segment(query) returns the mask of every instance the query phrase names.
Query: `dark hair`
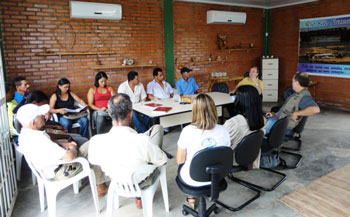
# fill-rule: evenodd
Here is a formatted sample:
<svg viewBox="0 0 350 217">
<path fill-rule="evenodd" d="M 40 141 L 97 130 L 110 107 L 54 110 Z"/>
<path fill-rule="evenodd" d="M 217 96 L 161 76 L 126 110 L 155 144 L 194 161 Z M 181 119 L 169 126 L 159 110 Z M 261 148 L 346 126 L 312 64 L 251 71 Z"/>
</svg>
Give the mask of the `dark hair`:
<svg viewBox="0 0 350 217">
<path fill-rule="evenodd" d="M 137 75 L 138 77 L 138 73 L 135 71 L 130 71 L 127 76 L 128 77 L 128 81 L 130 81 L 134 80 Z"/>
<path fill-rule="evenodd" d="M 28 96 L 27 104 L 28 103 L 34 103 L 32 102 L 40 103 L 44 101 L 49 101 L 49 99 L 47 95 L 43 92 L 38 90 L 34 91 Z"/>
<path fill-rule="evenodd" d="M 252 131 L 261 129 L 264 125 L 264 119 L 262 109 L 262 102 L 261 98 L 258 93 L 257 89 L 253 86 L 249 85 L 243 85 L 238 87 L 236 93 L 235 106 L 237 110 L 237 113 L 243 115 L 246 119 L 250 130 Z"/>
<path fill-rule="evenodd" d="M 94 86 L 97 87 L 99 87 L 99 85 L 98 81 L 102 78 L 108 79 L 108 77 L 106 73 L 102 71 L 100 71 L 96 74 L 95 79 Z"/>
<path fill-rule="evenodd" d="M 309 78 L 307 74 L 308 73 L 302 72 L 297 72 L 294 77 L 294 80 L 299 82 L 299 84 L 303 87 L 308 87 L 310 80 L 309 82 Z"/>
<path fill-rule="evenodd" d="M 163 71 L 162 70 L 161 68 L 155 68 L 153 71 L 153 76 L 158 76 L 158 73 Z"/>
<path fill-rule="evenodd" d="M 61 78 L 58 82 L 55 93 L 56 93 L 57 96 L 60 96 L 61 94 L 61 89 L 60 91 L 59 86 L 65 85 L 66 84 L 70 84 L 70 81 L 66 78 Z M 71 90 L 68 90 L 68 94 L 70 91 Z"/>
<path fill-rule="evenodd" d="M 132 103 L 129 96 L 123 93 L 118 93 L 111 97 L 108 102 L 108 112 L 110 116 L 113 120 L 122 122 L 126 121 L 127 117 L 127 116 L 132 110 Z"/>
<path fill-rule="evenodd" d="M 18 76 L 14 78 L 14 82 L 13 83 L 14 87 L 20 86 L 22 81 L 27 79 L 23 76 Z"/>
</svg>

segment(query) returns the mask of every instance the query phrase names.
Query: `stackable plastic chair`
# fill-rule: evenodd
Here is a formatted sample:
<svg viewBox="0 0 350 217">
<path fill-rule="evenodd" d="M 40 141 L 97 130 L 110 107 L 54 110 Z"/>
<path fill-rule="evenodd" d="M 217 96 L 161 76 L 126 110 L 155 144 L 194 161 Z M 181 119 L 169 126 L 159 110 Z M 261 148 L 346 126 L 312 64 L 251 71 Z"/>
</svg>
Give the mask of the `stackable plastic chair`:
<svg viewBox="0 0 350 217">
<path fill-rule="evenodd" d="M 112 179 L 108 190 L 107 203 L 107 217 L 111 217 L 113 212 L 113 205 L 117 210 L 119 207 L 119 196 L 126 197 L 140 197 L 142 201 L 143 209 L 143 217 L 153 217 L 153 199 L 159 183 L 160 182 L 162 190 L 165 209 L 166 212 L 169 212 L 169 204 L 167 187 L 166 172 L 166 165 L 161 166 L 159 167 L 152 165 L 124 166 L 126 167 L 116 166 L 113 165 L 113 169 L 111 170 L 116 172 L 112 174 L 108 172 L 108 176 Z M 151 174 L 157 167 L 160 173 L 155 179 L 152 185 L 149 186 L 144 189 L 140 189 L 139 184 L 136 179 L 135 174 Z"/>
<path fill-rule="evenodd" d="M 46 196 L 48 208 L 49 217 L 56 217 L 56 197 L 59 192 L 70 185 L 74 185 L 73 186 L 74 193 L 79 193 L 79 181 L 86 177 L 90 178 L 89 179 L 90 185 L 95 206 L 97 214 L 98 215 L 100 211 L 99 206 L 97 194 L 96 183 L 95 175 L 92 169 L 91 170 L 87 160 L 83 158 L 79 157 L 69 162 L 64 161 L 60 160 L 53 165 L 58 165 L 74 163 L 81 163 L 83 170 L 74 176 L 69 178 L 56 181 L 57 180 L 52 180 L 48 179 L 43 175 L 42 171 L 36 169 L 29 158 L 26 157 L 26 160 L 33 173 L 34 173 L 37 179 L 38 185 L 41 212 L 45 211 L 45 193 L 46 191 Z"/>
</svg>

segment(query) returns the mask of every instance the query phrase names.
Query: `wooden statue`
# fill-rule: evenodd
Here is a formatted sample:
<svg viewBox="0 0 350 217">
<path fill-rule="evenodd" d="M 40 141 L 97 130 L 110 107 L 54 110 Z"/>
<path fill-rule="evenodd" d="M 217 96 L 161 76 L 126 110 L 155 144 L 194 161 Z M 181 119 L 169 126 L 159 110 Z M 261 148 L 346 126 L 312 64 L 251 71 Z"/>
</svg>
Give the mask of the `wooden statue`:
<svg viewBox="0 0 350 217">
<path fill-rule="evenodd" d="M 221 50 L 224 49 L 228 49 L 226 38 L 226 35 L 224 34 L 220 34 L 219 32 L 218 37 L 218 41 L 217 41 L 219 49 Z"/>
</svg>

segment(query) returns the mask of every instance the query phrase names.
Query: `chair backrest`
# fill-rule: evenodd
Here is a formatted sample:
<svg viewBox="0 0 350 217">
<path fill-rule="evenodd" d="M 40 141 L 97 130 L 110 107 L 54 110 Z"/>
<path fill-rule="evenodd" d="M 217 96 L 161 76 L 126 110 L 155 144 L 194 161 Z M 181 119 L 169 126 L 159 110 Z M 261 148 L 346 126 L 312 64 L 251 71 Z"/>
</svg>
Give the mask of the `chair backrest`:
<svg viewBox="0 0 350 217">
<path fill-rule="evenodd" d="M 224 178 L 228 174 L 232 167 L 233 161 L 233 152 L 230 147 L 226 147 L 220 146 L 221 147 L 208 148 L 198 151 L 194 156 L 191 162 L 190 167 L 190 175 L 192 179 L 196 181 L 201 182 L 211 181 L 211 193 L 209 199 L 210 201 L 214 201 L 218 199 L 219 193 L 219 185 Z"/>
<path fill-rule="evenodd" d="M 268 135 L 267 141 L 268 145 L 271 149 L 276 148 L 277 148 L 283 143 L 285 135 L 285 131 L 286 131 L 289 119 L 289 117 L 284 117 L 286 118 L 279 119 L 272 127 L 269 134 Z"/>
<path fill-rule="evenodd" d="M 112 168 L 108 169 L 108 171 L 115 171 L 115 173 L 114 174 L 108 173 L 105 174 L 111 177 L 111 184 L 113 184 L 114 190 L 117 191 L 119 196 L 130 197 L 139 197 L 141 194 L 138 181 L 137 182 L 136 175 L 139 174 L 150 174 L 158 167 L 154 165 L 149 165 L 127 166 L 113 166 L 111 165 Z M 107 168 L 102 168 L 105 169 Z"/>
<path fill-rule="evenodd" d="M 212 86 L 211 91 L 212 92 L 218 92 L 225 93 L 229 93 L 229 90 L 227 84 L 223 83 L 216 83 Z"/>
<path fill-rule="evenodd" d="M 306 124 L 307 118 L 308 118 L 307 116 L 303 116 L 297 125 L 293 130 L 295 133 L 301 134 L 302 130 L 303 131 Z"/>
<path fill-rule="evenodd" d="M 38 170 L 37 170 L 30 159 L 24 155 L 26 161 L 32 172 L 33 173 L 35 174 L 36 178 L 40 180 L 44 180 L 44 177 L 42 173 Z"/>
<path fill-rule="evenodd" d="M 252 133 L 244 137 L 241 141 L 237 146 L 234 151 L 235 156 L 235 160 L 238 164 L 239 165 L 247 168 L 251 165 L 252 165 L 258 156 L 261 146 L 264 134 L 263 131 L 259 130 L 257 131 Z"/>
</svg>

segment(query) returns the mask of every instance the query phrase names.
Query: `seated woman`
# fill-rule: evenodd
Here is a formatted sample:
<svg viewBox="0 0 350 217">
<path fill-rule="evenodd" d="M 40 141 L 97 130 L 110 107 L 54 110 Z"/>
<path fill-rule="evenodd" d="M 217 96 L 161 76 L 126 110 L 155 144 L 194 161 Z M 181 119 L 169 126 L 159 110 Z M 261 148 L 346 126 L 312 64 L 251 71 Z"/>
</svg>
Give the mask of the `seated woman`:
<svg viewBox="0 0 350 217">
<path fill-rule="evenodd" d="M 231 148 L 234 150 L 240 141 L 247 135 L 257 130 L 266 130 L 266 126 L 264 116 L 262 110 L 262 102 L 261 98 L 258 93 L 257 89 L 250 85 L 244 85 L 237 88 L 235 101 L 234 106 L 238 114 L 225 122 L 224 127 L 227 129 L 230 136 L 231 144 Z M 258 157 L 254 162 L 253 168 L 259 168 L 260 160 L 260 153 Z"/>
<path fill-rule="evenodd" d="M 193 180 L 190 176 L 189 170 L 192 159 L 195 153 L 203 149 L 221 146 L 230 146 L 230 139 L 227 130 L 221 125 L 216 124 L 218 120 L 217 111 L 213 99 L 209 96 L 205 94 L 201 94 L 194 98 L 192 112 L 193 112 L 192 119 L 192 123 L 184 128 L 181 133 L 178 144 L 176 159 L 179 165 L 179 176 L 183 181 L 185 183 L 191 186 L 198 187 L 207 185 L 211 182 L 198 182 Z M 194 198 L 187 198 L 189 204 L 193 209 L 195 201 Z"/>
<path fill-rule="evenodd" d="M 108 124 L 111 128 L 111 119 L 108 114 L 106 110 L 107 110 L 107 105 L 109 98 L 115 94 L 115 93 L 112 87 L 111 86 L 107 86 L 107 81 L 108 77 L 105 72 L 101 71 L 96 74 L 95 79 L 94 87 L 90 87 L 90 88 L 87 95 L 88 103 L 89 107 L 93 110 L 93 119 L 95 123 L 96 127 L 96 133 L 99 134 L 104 133 L 105 125 Z"/>
<path fill-rule="evenodd" d="M 258 69 L 259 68 L 255 66 L 251 68 L 250 67 L 249 76 L 244 78 L 244 79 L 239 82 L 235 89 L 231 92 L 230 93 L 234 94 L 236 91 L 238 87 L 245 85 L 249 85 L 254 86 L 257 90 L 260 96 L 261 94 L 262 96 L 262 92 L 264 88 L 262 80 L 259 79 L 260 74 Z"/>
<path fill-rule="evenodd" d="M 78 102 L 81 106 L 87 106 L 86 103 L 75 94 L 70 91 L 70 81 L 65 78 L 61 78 L 58 83 L 55 93 L 50 97 L 50 113 L 57 113 L 59 120 L 59 124 L 61 125 L 71 133 L 72 124 L 79 123 L 80 127 L 79 134 L 86 137 L 88 126 L 88 120 L 86 116 L 75 119 L 74 120 L 65 118 L 63 115 L 67 113 L 66 109 L 74 109 L 74 102 Z"/>
</svg>

